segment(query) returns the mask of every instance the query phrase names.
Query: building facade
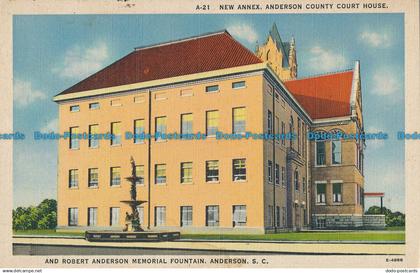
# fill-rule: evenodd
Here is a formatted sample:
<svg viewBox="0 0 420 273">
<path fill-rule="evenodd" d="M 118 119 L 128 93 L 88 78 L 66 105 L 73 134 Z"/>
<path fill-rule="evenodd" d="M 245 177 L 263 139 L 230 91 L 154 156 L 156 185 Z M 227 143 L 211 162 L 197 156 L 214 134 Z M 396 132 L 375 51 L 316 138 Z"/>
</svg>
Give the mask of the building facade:
<svg viewBox="0 0 420 273">
<path fill-rule="evenodd" d="M 309 132 L 363 132 L 359 67 L 358 62 L 352 70 L 302 79 L 297 78 L 297 64 L 295 42 L 283 43 L 274 24 L 265 43 L 257 47 L 255 55 L 224 31 L 136 49 L 131 53 L 107 67 L 57 95 L 54 99 L 59 105 L 59 132 L 70 136 L 59 140 L 58 185 L 58 230 L 123 229 L 129 206 L 120 202 L 129 199 L 130 185 L 124 179 L 131 174 L 130 157 L 135 159 L 137 176 L 141 178 L 137 187 L 138 199 L 146 202 L 138 208 L 143 229 L 178 230 L 190 233 L 259 233 L 316 228 L 350 228 L 359 226 L 363 212 L 363 144 L 353 140 L 311 141 L 306 137 Z M 89 135 L 99 138 L 85 139 Z"/>
</svg>

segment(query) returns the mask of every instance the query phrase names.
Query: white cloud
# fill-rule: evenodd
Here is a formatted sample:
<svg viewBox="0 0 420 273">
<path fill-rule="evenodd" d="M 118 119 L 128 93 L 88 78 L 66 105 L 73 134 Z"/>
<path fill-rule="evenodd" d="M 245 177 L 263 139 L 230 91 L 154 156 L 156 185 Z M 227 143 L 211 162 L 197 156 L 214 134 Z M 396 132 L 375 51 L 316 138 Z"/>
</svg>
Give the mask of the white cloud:
<svg viewBox="0 0 420 273">
<path fill-rule="evenodd" d="M 22 80 L 20 79 L 15 79 L 14 81 L 13 94 L 14 101 L 16 105 L 20 107 L 24 107 L 36 101 L 45 99 L 47 96 L 41 91 L 34 88 L 33 87 L 31 82 Z"/>
<path fill-rule="evenodd" d="M 226 29 L 232 34 L 232 35 L 239 39 L 247 41 L 249 43 L 255 43 L 258 39 L 258 35 L 254 28 L 251 26 L 247 24 L 243 23 L 238 23 L 233 25 L 232 25 Z"/>
<path fill-rule="evenodd" d="M 328 72 L 333 72 L 345 68 L 348 62 L 344 54 L 328 49 L 323 48 L 319 46 L 315 46 L 310 49 L 309 66 L 312 70 L 319 72 L 317 73 Z"/>
<path fill-rule="evenodd" d="M 375 72 L 373 76 L 373 85 L 372 92 L 375 94 L 385 96 L 394 94 L 397 91 L 401 88 L 401 84 L 398 80 L 396 76 L 395 71 L 391 71 L 390 69 L 383 69 Z"/>
<path fill-rule="evenodd" d="M 58 130 L 58 119 L 56 118 L 51 120 L 47 123 L 46 123 L 44 127 L 42 127 L 40 131 L 42 132 L 46 132 L 48 133 L 53 132 L 57 132 Z"/>
<path fill-rule="evenodd" d="M 372 47 L 377 48 L 381 47 L 384 48 L 389 47 L 391 44 L 391 40 L 388 34 L 387 33 L 383 33 L 367 31 L 363 31 L 359 36 L 359 40 L 364 43 Z"/>
<path fill-rule="evenodd" d="M 61 65 L 57 67 L 53 68 L 53 72 L 63 78 L 80 79 L 86 77 L 95 72 L 101 69 L 105 64 L 108 59 L 109 55 L 108 48 L 106 44 L 102 42 L 98 42 L 98 43 L 87 48 L 84 48 L 80 46 L 75 46 L 67 50 L 64 55 L 64 59 Z"/>
<path fill-rule="evenodd" d="M 381 148 L 385 145 L 385 141 L 387 141 L 388 140 L 378 139 L 369 139 L 367 140 L 366 141 L 367 149 L 370 149 L 375 150 Z M 379 132 L 385 133 L 386 131 L 382 129 L 375 127 L 372 126 L 365 129 L 365 132 L 370 134 L 381 133 Z"/>
</svg>

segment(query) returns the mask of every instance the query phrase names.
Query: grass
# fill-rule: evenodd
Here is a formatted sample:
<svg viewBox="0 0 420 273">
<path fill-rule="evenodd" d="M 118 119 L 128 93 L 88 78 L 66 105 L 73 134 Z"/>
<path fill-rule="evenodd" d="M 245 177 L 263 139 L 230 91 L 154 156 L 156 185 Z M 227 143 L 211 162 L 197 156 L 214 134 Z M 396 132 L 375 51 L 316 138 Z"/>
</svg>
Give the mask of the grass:
<svg viewBox="0 0 420 273">
<path fill-rule="evenodd" d="M 359 232 L 357 231 L 351 232 L 291 232 L 272 234 L 244 235 L 239 235 L 231 234 L 233 235 L 205 234 L 182 234 L 180 238 L 187 239 L 204 239 L 215 240 L 219 239 L 236 240 L 267 240 L 290 241 L 405 241 L 405 233 L 403 232 L 398 233 L 392 232 L 385 232 L 363 231 Z"/>
<path fill-rule="evenodd" d="M 273 234 L 259 234 L 255 235 L 251 234 L 244 235 L 238 234 L 182 234 L 181 239 L 195 239 L 218 240 L 222 239 L 233 240 L 268 240 L 291 241 L 405 241 L 405 232 L 391 232 L 381 231 L 377 232 L 373 231 L 357 231 L 329 232 L 327 231 L 323 232 L 310 231 L 306 232 L 289 232 Z M 57 232 L 54 230 L 28 230 L 26 231 L 14 231 L 13 235 L 38 235 L 61 236 L 83 236 L 85 232 Z M 392 228 L 391 231 L 400 230 L 400 229 Z"/>
<path fill-rule="evenodd" d="M 54 230 L 13 230 L 13 235 L 36 235 L 55 236 L 83 236 L 84 234 L 85 233 L 81 231 L 67 232 L 57 232 Z"/>
</svg>

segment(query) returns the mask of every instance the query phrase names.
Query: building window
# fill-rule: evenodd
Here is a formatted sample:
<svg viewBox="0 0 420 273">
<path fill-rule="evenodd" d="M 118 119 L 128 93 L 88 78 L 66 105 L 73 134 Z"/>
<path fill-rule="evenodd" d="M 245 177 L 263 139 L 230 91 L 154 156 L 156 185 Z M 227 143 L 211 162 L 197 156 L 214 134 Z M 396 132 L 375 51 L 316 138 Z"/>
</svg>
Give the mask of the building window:
<svg viewBox="0 0 420 273">
<path fill-rule="evenodd" d="M 78 224 L 78 208 L 69 208 L 68 211 L 68 225 L 71 226 L 77 226 Z"/>
<path fill-rule="evenodd" d="M 80 110 L 80 106 L 78 105 L 73 105 L 71 106 L 70 107 L 70 112 L 79 112 Z"/>
<path fill-rule="evenodd" d="M 211 86 L 207 86 L 206 88 L 206 92 L 209 93 L 214 92 L 218 92 L 219 90 L 219 86 L 217 85 L 213 85 Z"/>
<path fill-rule="evenodd" d="M 97 224 L 97 208 L 95 207 L 90 207 L 92 208 L 88 208 L 88 226 L 96 226 Z"/>
<path fill-rule="evenodd" d="M 233 227 L 242 226 L 246 226 L 247 219 L 246 212 L 246 206 L 244 205 L 234 205 L 233 208 Z"/>
<path fill-rule="evenodd" d="M 341 159 L 342 161 L 341 154 L 341 141 L 339 140 L 334 140 L 330 143 L 332 143 L 332 164 L 341 164 Z"/>
<path fill-rule="evenodd" d="M 322 166 L 326 165 L 325 150 L 325 141 L 317 141 L 316 143 L 315 141 L 316 149 L 316 165 L 318 166 Z"/>
<path fill-rule="evenodd" d="M 210 161 L 206 161 L 206 182 L 215 182 L 219 181 L 219 161 L 217 160 L 212 160 Z"/>
<path fill-rule="evenodd" d="M 267 128 L 268 134 L 272 134 L 273 133 L 272 130 L 272 113 L 269 109 L 268 111 L 267 120 L 268 125 L 267 123 Z"/>
<path fill-rule="evenodd" d="M 246 179 L 246 159 L 234 159 L 233 162 L 233 181 L 247 180 Z"/>
<path fill-rule="evenodd" d="M 185 184 L 188 183 L 192 183 L 192 171 L 193 163 L 191 162 L 182 162 L 181 165 L 181 183 Z"/>
<path fill-rule="evenodd" d="M 69 143 L 70 149 L 79 149 L 80 145 L 78 136 L 79 132 L 79 127 L 70 127 L 70 134 Z"/>
<path fill-rule="evenodd" d="M 156 206 L 155 209 L 155 226 L 165 226 L 166 220 L 166 207 L 164 206 Z"/>
<path fill-rule="evenodd" d="M 294 175 L 294 181 L 295 187 L 295 191 L 298 191 L 299 189 L 299 174 L 297 170 L 295 170 Z"/>
<path fill-rule="evenodd" d="M 135 174 L 138 179 L 136 183 L 136 184 L 143 185 L 144 183 L 144 165 L 136 165 L 135 168 Z"/>
<path fill-rule="evenodd" d="M 121 130 L 121 122 L 112 122 L 111 125 L 111 132 L 112 136 L 111 141 L 111 145 L 121 145 L 121 137 L 122 139 Z"/>
<path fill-rule="evenodd" d="M 290 117 L 289 126 L 289 132 L 291 136 L 290 139 L 290 146 L 293 150 L 294 149 L 293 142 L 294 141 L 292 136 L 294 135 L 294 123 L 293 116 Z"/>
<path fill-rule="evenodd" d="M 209 205 L 211 206 L 206 206 L 206 226 L 219 226 L 219 206 L 215 205 Z"/>
<path fill-rule="evenodd" d="M 111 167 L 111 178 L 110 185 L 113 186 L 119 186 L 121 182 L 120 167 Z"/>
<path fill-rule="evenodd" d="M 193 226 L 192 225 L 193 210 L 192 206 L 181 206 L 180 210 L 181 218 L 181 227 L 189 226 Z"/>
<path fill-rule="evenodd" d="M 218 131 L 219 115 L 219 111 L 215 110 L 213 111 L 207 111 L 206 114 L 206 130 L 207 136 L 215 136 L 217 131 Z"/>
<path fill-rule="evenodd" d="M 300 119 L 299 117 L 297 121 L 298 125 L 297 134 L 297 139 L 298 153 L 300 154 L 301 137 L 301 126 Z"/>
<path fill-rule="evenodd" d="M 302 179 L 302 189 L 303 193 L 306 193 L 306 189 L 307 185 L 306 187 L 306 181 L 304 176 Z"/>
<path fill-rule="evenodd" d="M 333 202 L 336 203 L 341 203 L 342 201 L 342 183 L 332 183 L 333 195 Z"/>
<path fill-rule="evenodd" d="M 166 164 L 156 164 L 155 167 L 155 184 L 165 184 L 166 182 Z"/>
<path fill-rule="evenodd" d="M 276 163 L 275 166 L 275 183 L 276 185 L 280 185 L 280 169 L 279 164 Z"/>
<path fill-rule="evenodd" d="M 89 168 L 88 171 L 88 187 L 98 187 L 98 169 L 96 168 Z"/>
<path fill-rule="evenodd" d="M 134 96 L 133 100 L 135 104 L 136 103 L 143 103 L 145 100 L 145 96 L 143 95 L 139 96 Z"/>
<path fill-rule="evenodd" d="M 89 141 L 88 143 L 90 148 L 98 148 L 99 146 L 99 140 L 97 135 L 99 132 L 99 125 L 95 124 L 93 125 L 89 125 Z"/>
<path fill-rule="evenodd" d="M 114 99 L 116 100 L 111 100 L 110 104 L 112 105 L 110 106 L 122 106 L 121 100 L 119 99 Z"/>
<path fill-rule="evenodd" d="M 268 173 L 268 182 L 271 183 L 272 181 L 272 166 L 273 168 L 272 163 L 272 161 L 270 160 L 268 160 L 268 171 L 267 169 Z"/>
<path fill-rule="evenodd" d="M 232 130 L 234 134 L 244 134 L 246 130 L 246 109 L 245 107 L 241 107 L 239 108 L 233 108 L 233 126 Z"/>
<path fill-rule="evenodd" d="M 281 172 L 282 185 L 284 188 L 285 184 L 285 167 L 283 166 L 282 165 Z"/>
<path fill-rule="evenodd" d="M 282 145 L 285 145 L 285 137 L 286 139 L 285 130 L 285 124 L 282 120 L 281 125 L 281 131 L 282 137 L 281 141 Z"/>
<path fill-rule="evenodd" d="M 187 113 L 189 114 L 182 114 L 181 117 L 181 134 L 193 134 L 193 114 L 191 113 Z"/>
<path fill-rule="evenodd" d="M 241 89 L 246 87 L 245 81 L 241 81 L 237 82 L 233 82 L 232 84 L 232 88 L 235 89 Z"/>
<path fill-rule="evenodd" d="M 280 211 L 280 206 L 276 206 L 276 226 L 279 227 L 280 227 L 281 218 Z"/>
<path fill-rule="evenodd" d="M 138 120 L 134 120 L 134 137 L 133 139 L 134 143 L 143 143 L 144 141 L 144 134 L 145 130 L 144 123 L 144 119 L 136 119 Z"/>
<path fill-rule="evenodd" d="M 268 210 L 267 213 L 268 213 L 267 217 L 268 215 L 267 220 L 267 225 L 269 226 L 273 226 L 273 206 L 269 205 L 268 206 Z"/>
<path fill-rule="evenodd" d="M 282 219 L 282 223 L 283 227 L 286 227 L 286 207 L 282 207 L 282 215 L 281 213 Z"/>
<path fill-rule="evenodd" d="M 99 102 L 94 102 L 96 103 L 90 103 L 89 105 L 89 109 L 92 110 L 100 109 L 100 105 Z"/>
<path fill-rule="evenodd" d="M 317 228 L 325 228 L 326 226 L 326 219 L 318 219 L 320 218 L 316 219 L 316 222 Z"/>
<path fill-rule="evenodd" d="M 77 169 L 73 169 L 69 171 L 69 188 L 77 188 L 78 186 L 78 182 L 79 178 L 78 175 L 78 171 Z"/>
<path fill-rule="evenodd" d="M 119 226 L 120 214 L 120 208 L 118 207 L 111 207 L 110 210 L 110 226 Z"/>
<path fill-rule="evenodd" d="M 278 143 L 278 138 L 280 134 L 280 121 L 278 116 L 276 116 L 275 119 L 275 129 L 276 139 Z"/>
<path fill-rule="evenodd" d="M 326 183 L 316 183 L 316 202 L 319 204 L 325 204 L 326 200 Z"/>
<path fill-rule="evenodd" d="M 139 217 L 139 224 L 142 225 L 144 224 L 144 207 L 138 206 L 137 205 L 137 209 L 136 207 Z"/>
<path fill-rule="evenodd" d="M 193 90 L 191 89 L 182 89 L 184 90 L 180 90 L 180 96 L 185 97 L 193 96 L 194 94 Z"/>
<path fill-rule="evenodd" d="M 163 134 L 166 134 L 167 128 L 167 120 L 166 116 L 161 116 L 163 117 L 156 117 L 155 122 L 155 139 L 158 140 L 163 140 Z"/>
</svg>

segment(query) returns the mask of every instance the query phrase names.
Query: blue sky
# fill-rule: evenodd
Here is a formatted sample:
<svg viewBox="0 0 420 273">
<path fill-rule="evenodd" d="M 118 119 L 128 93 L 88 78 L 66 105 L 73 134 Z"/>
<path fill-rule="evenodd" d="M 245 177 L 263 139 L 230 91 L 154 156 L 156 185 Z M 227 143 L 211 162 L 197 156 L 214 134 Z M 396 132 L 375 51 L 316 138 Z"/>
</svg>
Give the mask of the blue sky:
<svg viewBox="0 0 420 273">
<path fill-rule="evenodd" d="M 14 16 L 13 28 L 14 76 L 14 130 L 26 133 L 26 141 L 14 141 L 14 206 L 35 205 L 45 198 L 56 198 L 56 181 L 57 143 L 53 141 L 42 142 L 30 140 L 34 130 L 52 131 L 57 129 L 57 105 L 51 100 L 54 95 L 130 52 L 136 47 L 227 29 L 233 36 L 253 51 L 257 41 L 263 44 L 274 21 L 284 41 L 289 41 L 293 34 L 296 40 L 299 77 L 352 68 L 355 60 L 361 60 L 361 72 L 365 128 L 367 132 L 387 132 L 391 139 L 384 141 L 368 141 L 365 159 L 365 191 L 385 191 L 385 205 L 395 210 L 405 211 L 404 154 L 404 142 L 396 140 L 395 133 L 404 129 L 404 19 L 402 14 L 338 14 L 274 15 L 82 15 Z M 376 200 L 367 200 L 367 206 L 373 204 Z"/>
</svg>

